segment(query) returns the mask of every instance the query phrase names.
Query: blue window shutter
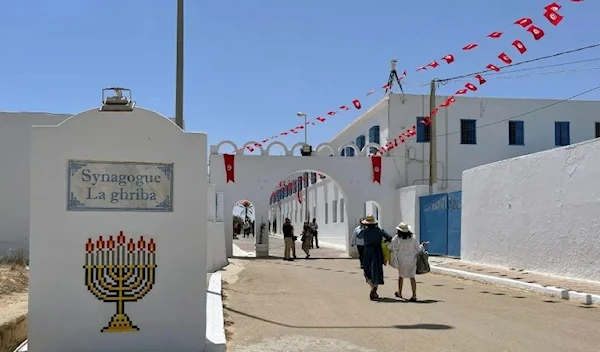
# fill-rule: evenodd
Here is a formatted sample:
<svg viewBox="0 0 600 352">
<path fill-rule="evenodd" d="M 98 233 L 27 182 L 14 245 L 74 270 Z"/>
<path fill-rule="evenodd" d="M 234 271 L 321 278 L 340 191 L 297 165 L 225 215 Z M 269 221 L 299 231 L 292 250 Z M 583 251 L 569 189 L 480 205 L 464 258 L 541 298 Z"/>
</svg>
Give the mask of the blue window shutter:
<svg viewBox="0 0 600 352">
<path fill-rule="evenodd" d="M 560 146 L 561 144 L 561 126 L 560 122 L 555 122 L 555 146 Z"/>
<path fill-rule="evenodd" d="M 353 148 L 349 147 L 347 149 L 347 155 L 351 157 L 354 156 L 355 152 L 355 150 Z"/>
<path fill-rule="evenodd" d="M 346 148 L 342 149 L 341 154 L 341 156 L 345 156 L 346 149 L 344 149 Z"/>
<path fill-rule="evenodd" d="M 380 130 L 378 125 L 374 125 L 376 126 L 372 126 L 369 130 L 369 143 L 375 143 L 379 144 L 380 142 Z"/>
<path fill-rule="evenodd" d="M 420 122 L 424 121 L 424 117 L 417 117 L 416 119 L 417 133 L 417 137 L 416 142 L 422 143 L 425 142 L 425 125 L 422 123 Z"/>
<path fill-rule="evenodd" d="M 469 132 L 471 136 L 472 144 L 477 144 L 476 135 L 476 121 L 474 120 L 470 120 L 469 125 L 470 125 L 469 127 L 470 131 Z"/>
<path fill-rule="evenodd" d="M 524 122 L 522 121 L 515 121 L 515 125 L 516 143 L 518 145 L 524 145 Z"/>
<path fill-rule="evenodd" d="M 356 138 L 356 144 L 359 150 L 360 150 L 361 152 L 365 145 L 365 137 L 366 136 L 362 135 Z"/>
<path fill-rule="evenodd" d="M 570 145 L 570 129 L 569 122 L 562 122 L 561 131 L 561 139 L 562 145 Z"/>
</svg>

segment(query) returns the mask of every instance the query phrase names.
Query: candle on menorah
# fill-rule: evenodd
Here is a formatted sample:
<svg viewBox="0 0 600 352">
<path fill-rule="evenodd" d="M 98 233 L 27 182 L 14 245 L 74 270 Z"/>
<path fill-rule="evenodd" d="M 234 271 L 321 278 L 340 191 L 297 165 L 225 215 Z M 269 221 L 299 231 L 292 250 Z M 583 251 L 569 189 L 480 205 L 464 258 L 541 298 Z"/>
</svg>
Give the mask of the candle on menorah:
<svg viewBox="0 0 600 352">
<path fill-rule="evenodd" d="M 88 290 L 95 296 L 102 301 L 116 304 L 116 312 L 107 326 L 103 328 L 100 332 L 124 332 L 139 331 L 138 327 L 133 325 L 129 317 L 125 312 L 124 307 L 125 302 L 134 302 L 143 298 L 152 288 L 155 282 L 156 256 L 156 244 L 152 238 L 147 243 L 142 235 L 137 242 L 131 237 L 129 242 L 121 230 L 116 241 L 110 235 L 108 240 L 104 240 L 100 235 L 95 242 L 90 238 L 85 245 L 85 280 Z"/>
</svg>

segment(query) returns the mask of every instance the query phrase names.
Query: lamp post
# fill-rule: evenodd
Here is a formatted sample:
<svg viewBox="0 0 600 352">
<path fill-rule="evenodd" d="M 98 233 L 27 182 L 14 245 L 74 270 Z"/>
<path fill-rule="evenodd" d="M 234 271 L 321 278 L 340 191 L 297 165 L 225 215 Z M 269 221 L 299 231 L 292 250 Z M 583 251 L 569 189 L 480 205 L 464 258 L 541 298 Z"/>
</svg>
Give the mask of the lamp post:
<svg viewBox="0 0 600 352">
<path fill-rule="evenodd" d="M 177 12 L 176 55 L 176 93 L 175 116 L 175 123 L 182 129 L 184 129 L 183 110 L 183 99 L 184 77 L 183 73 L 184 67 L 183 68 L 184 62 L 184 0 L 177 0 Z"/>
<path fill-rule="evenodd" d="M 308 144 L 307 141 L 307 114 L 302 112 L 297 112 L 297 116 L 304 119 L 304 144 Z"/>
</svg>

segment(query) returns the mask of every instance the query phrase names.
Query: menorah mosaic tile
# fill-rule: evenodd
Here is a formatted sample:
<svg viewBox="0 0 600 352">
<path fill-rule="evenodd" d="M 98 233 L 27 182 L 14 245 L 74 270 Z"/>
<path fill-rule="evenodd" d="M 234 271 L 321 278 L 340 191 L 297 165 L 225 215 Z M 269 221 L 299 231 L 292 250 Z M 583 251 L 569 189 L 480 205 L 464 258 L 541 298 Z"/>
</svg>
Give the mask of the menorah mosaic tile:
<svg viewBox="0 0 600 352">
<path fill-rule="evenodd" d="M 147 295 L 155 284 L 156 272 L 156 244 L 153 239 L 146 240 L 142 235 L 136 240 L 126 237 L 121 230 L 117 236 L 109 235 L 107 239 L 100 235 L 96 240 L 89 238 L 85 246 L 85 284 L 87 288 L 96 298 L 105 302 L 115 304 L 116 311 L 107 326 L 101 329 L 101 332 L 110 333 L 119 332 L 133 332 L 141 330 L 131 320 L 125 311 L 125 303 L 138 301 Z"/>
</svg>

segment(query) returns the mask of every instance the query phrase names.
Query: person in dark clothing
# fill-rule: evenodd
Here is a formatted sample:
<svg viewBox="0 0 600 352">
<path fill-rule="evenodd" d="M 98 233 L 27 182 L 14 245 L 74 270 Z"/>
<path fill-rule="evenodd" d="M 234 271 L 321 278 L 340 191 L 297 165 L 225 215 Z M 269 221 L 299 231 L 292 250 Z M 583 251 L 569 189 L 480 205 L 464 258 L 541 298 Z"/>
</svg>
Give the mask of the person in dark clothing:
<svg viewBox="0 0 600 352">
<path fill-rule="evenodd" d="M 379 224 L 372 215 L 368 215 L 361 223 L 366 227 L 358 234 L 357 238 L 364 240 L 363 267 L 365 279 L 371 288 L 370 297 L 371 300 L 375 300 L 379 298 L 377 292 L 378 286 L 384 284 L 383 262 L 382 241 L 390 242 L 393 238 L 383 230 L 377 226 Z"/>
<path fill-rule="evenodd" d="M 310 248 L 319 248 L 318 237 L 318 225 L 316 221 L 316 218 L 313 218 L 312 223 L 310 223 L 310 229 L 312 232 L 312 238 Z"/>
<path fill-rule="evenodd" d="M 289 218 L 286 218 L 282 228 L 284 240 L 284 260 L 291 261 L 295 260 L 291 256 L 292 247 L 295 245 L 293 237 L 294 237 L 294 229 Z"/>
<path fill-rule="evenodd" d="M 277 221 L 275 218 L 272 223 L 272 233 L 277 233 Z"/>
</svg>

